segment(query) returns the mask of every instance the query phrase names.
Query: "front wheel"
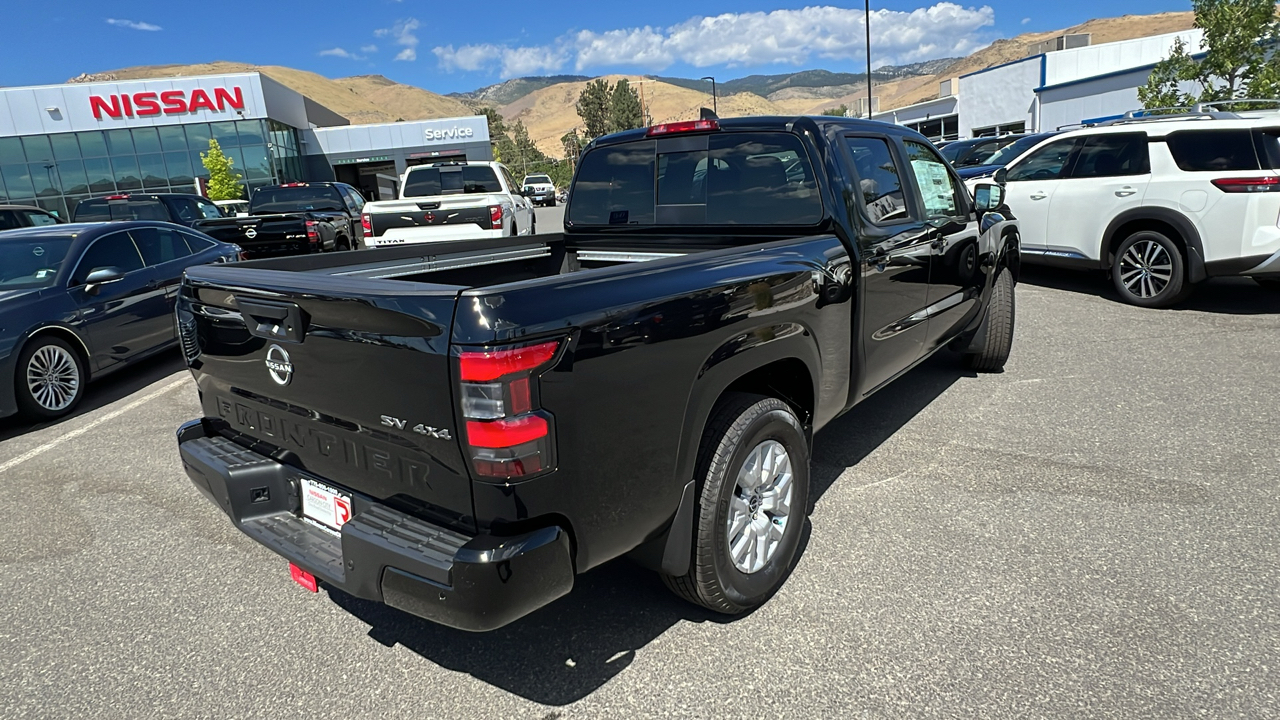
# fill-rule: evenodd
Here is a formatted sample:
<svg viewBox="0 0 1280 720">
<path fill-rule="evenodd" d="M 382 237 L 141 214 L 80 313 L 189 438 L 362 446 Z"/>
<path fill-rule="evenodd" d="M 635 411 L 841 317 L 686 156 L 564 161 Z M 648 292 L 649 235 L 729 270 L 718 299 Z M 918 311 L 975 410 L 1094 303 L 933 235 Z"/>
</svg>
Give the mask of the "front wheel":
<svg viewBox="0 0 1280 720">
<path fill-rule="evenodd" d="M 79 354 L 65 341 L 59 338 L 46 336 L 31 341 L 20 356 L 15 380 L 17 400 L 20 408 L 27 416 L 38 419 L 53 419 L 70 413 L 80 401 L 85 380 L 85 371 Z"/>
<path fill-rule="evenodd" d="M 1186 281 L 1183 257 L 1177 245 L 1168 237 L 1161 233 L 1148 230 L 1134 233 L 1124 240 L 1116 250 L 1111 272 L 1114 286 L 1126 303 L 1141 307 L 1152 308 L 1167 307 L 1183 299 L 1191 287 Z"/>
<path fill-rule="evenodd" d="M 1015 298 L 1012 274 L 1008 268 L 1002 268 L 994 283 L 987 311 L 985 340 L 981 349 L 977 352 L 964 355 L 966 366 L 970 369 L 982 372 L 1002 372 L 1011 351 L 1015 324 Z"/>
<path fill-rule="evenodd" d="M 780 587 L 790 569 L 800 541 L 808 501 L 809 479 L 809 447 L 801 424 L 791 407 L 779 399 L 733 392 L 724 398 L 713 412 L 700 447 L 697 475 L 701 489 L 692 560 L 687 574 L 679 576 L 662 575 L 671 591 L 691 602 L 724 614 L 739 614 L 762 604 Z"/>
</svg>

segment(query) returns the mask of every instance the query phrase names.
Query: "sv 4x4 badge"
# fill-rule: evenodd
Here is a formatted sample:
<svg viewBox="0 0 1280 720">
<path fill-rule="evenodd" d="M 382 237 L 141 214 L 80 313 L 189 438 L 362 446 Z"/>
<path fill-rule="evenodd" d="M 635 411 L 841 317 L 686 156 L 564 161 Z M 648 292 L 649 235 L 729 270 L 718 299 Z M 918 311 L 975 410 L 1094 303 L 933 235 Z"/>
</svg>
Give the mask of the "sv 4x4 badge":
<svg viewBox="0 0 1280 720">
<path fill-rule="evenodd" d="M 447 429 L 440 429 L 420 424 L 416 424 L 411 430 L 416 433 L 438 439 L 447 440 L 451 440 L 451 432 Z M 408 421 L 385 415 L 381 415 L 381 421 L 382 425 L 401 430 L 406 429 Z"/>
</svg>

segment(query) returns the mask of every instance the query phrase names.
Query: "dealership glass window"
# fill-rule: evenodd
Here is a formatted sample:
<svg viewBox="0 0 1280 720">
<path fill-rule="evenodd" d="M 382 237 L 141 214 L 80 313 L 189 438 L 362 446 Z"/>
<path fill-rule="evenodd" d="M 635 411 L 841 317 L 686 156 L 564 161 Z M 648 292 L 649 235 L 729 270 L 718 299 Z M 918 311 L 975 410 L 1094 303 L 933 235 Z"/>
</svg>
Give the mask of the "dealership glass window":
<svg viewBox="0 0 1280 720">
<path fill-rule="evenodd" d="M 221 151 L 232 161 L 231 170 L 233 175 L 238 174 L 242 176 L 245 174 L 245 166 L 241 149 L 237 147 L 224 147 Z"/>
<path fill-rule="evenodd" d="M 0 178 L 2 178 L 10 198 L 19 197 L 34 197 L 35 193 L 28 168 L 26 164 L 18 165 L 0 165 Z"/>
<path fill-rule="evenodd" d="M 21 138 L 26 155 L 27 161 L 32 163 L 41 162 L 46 162 L 54 160 L 48 137 L 42 135 L 40 136 L 28 136 Z"/>
<path fill-rule="evenodd" d="M 169 184 L 176 188 L 185 188 L 190 189 L 194 179 L 189 155 L 185 152 L 171 152 L 163 154 L 168 173 Z"/>
<path fill-rule="evenodd" d="M 166 189 L 169 183 L 162 154 L 157 153 L 138 155 L 138 160 L 143 186 L 149 189 Z"/>
<path fill-rule="evenodd" d="M 156 128 L 136 128 L 132 130 L 133 141 L 138 154 L 155 153 L 162 151 L 158 134 Z"/>
<path fill-rule="evenodd" d="M 57 196 L 61 194 L 55 179 L 56 166 L 52 162 L 40 164 L 28 164 L 28 170 L 35 193 L 39 197 Z"/>
<path fill-rule="evenodd" d="M 208 178 L 209 174 L 203 164 L 200 151 L 193 150 L 190 154 L 192 169 L 196 178 L 197 177 Z"/>
<path fill-rule="evenodd" d="M 105 157 L 109 154 L 106 142 L 103 133 L 99 131 L 77 132 L 76 134 L 80 147 L 81 155 L 86 158 L 95 157 Z"/>
<path fill-rule="evenodd" d="M 114 192 L 116 189 L 113 174 L 109 159 L 104 158 L 85 158 L 84 165 L 88 180 L 90 192 L 95 193 Z"/>
<path fill-rule="evenodd" d="M 72 160 L 78 160 L 81 156 L 78 142 L 74 133 L 60 133 L 49 137 L 52 146 L 54 159 L 59 161 Z"/>
<path fill-rule="evenodd" d="M 116 184 L 118 190 L 124 191 L 141 189 L 141 180 L 136 157 L 131 156 L 127 157 L 115 157 L 111 159 L 111 163 Z"/>
<path fill-rule="evenodd" d="M 43 198 L 39 199 L 35 204 L 36 206 L 62 218 L 66 219 L 70 218 L 65 201 L 62 197 Z"/>
<path fill-rule="evenodd" d="M 232 147 L 240 145 L 235 126 L 235 122 L 229 121 L 230 122 L 213 123 L 210 125 L 213 139 L 217 140 L 220 146 L 225 147 Z"/>
<path fill-rule="evenodd" d="M 15 137 L 8 138 L 0 138 L 0 165 L 25 163 L 26 161 L 20 138 Z"/>
<path fill-rule="evenodd" d="M 266 147 L 262 145 L 252 145 L 241 148 L 245 164 L 242 173 L 248 181 L 270 180 L 272 176 L 271 167 Z"/>
<path fill-rule="evenodd" d="M 184 125 L 189 149 L 193 151 L 207 151 L 209 147 L 209 141 L 211 137 L 210 126 L 206 123 Z"/>
<path fill-rule="evenodd" d="M 88 182 L 83 163 L 77 159 L 57 162 L 57 176 L 60 182 L 62 192 L 68 194 L 83 194 L 89 192 Z"/>
<path fill-rule="evenodd" d="M 182 126 L 162 126 L 157 128 L 162 150 L 166 152 L 175 152 L 180 151 L 184 152 L 188 149 L 186 136 Z"/>
<path fill-rule="evenodd" d="M 239 140 L 242 145 L 257 144 L 265 145 L 266 141 L 261 120 L 242 120 L 235 123 L 238 132 Z"/>
<path fill-rule="evenodd" d="M 135 154 L 132 138 L 130 131 L 126 129 L 112 130 L 105 131 L 110 156 L 131 156 Z"/>
</svg>

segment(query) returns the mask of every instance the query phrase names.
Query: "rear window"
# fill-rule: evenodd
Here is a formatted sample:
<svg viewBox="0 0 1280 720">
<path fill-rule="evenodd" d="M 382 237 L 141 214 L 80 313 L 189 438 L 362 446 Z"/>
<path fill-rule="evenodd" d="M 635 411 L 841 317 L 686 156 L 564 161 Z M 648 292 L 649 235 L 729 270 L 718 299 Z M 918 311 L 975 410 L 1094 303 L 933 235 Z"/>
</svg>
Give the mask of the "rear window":
<svg viewBox="0 0 1280 720">
<path fill-rule="evenodd" d="M 553 184 L 549 176 L 543 175 L 532 175 L 534 176 L 529 176 L 524 179 L 524 185 L 541 184 Z"/>
<path fill-rule="evenodd" d="M 1251 130 L 1190 130 L 1171 133 L 1166 139 L 1171 155 L 1181 170 L 1193 172 L 1247 171 L 1261 169 Z"/>
<path fill-rule="evenodd" d="M 440 168 L 415 168 L 410 170 L 402 193 L 403 197 L 424 197 L 451 194 L 476 194 L 499 193 L 502 189 L 496 174 L 490 166 L 460 166 Z"/>
<path fill-rule="evenodd" d="M 78 222 L 94 222 L 120 220 L 149 220 L 170 221 L 168 208 L 160 200 L 148 199 L 109 200 L 104 198 L 84 200 L 75 208 L 74 219 Z"/>
<path fill-rule="evenodd" d="M 584 156 L 575 182 L 569 220 L 579 225 L 734 225 L 810 225 L 821 221 L 823 212 L 813 168 L 798 137 L 787 133 L 727 133 L 641 141 L 597 149 Z"/>
<path fill-rule="evenodd" d="M 336 189 L 331 186 L 305 186 L 301 187 L 271 187 L 259 189 L 254 193 L 250 202 L 250 213 L 279 213 L 313 211 L 342 211 L 344 208 L 342 200 Z"/>
</svg>

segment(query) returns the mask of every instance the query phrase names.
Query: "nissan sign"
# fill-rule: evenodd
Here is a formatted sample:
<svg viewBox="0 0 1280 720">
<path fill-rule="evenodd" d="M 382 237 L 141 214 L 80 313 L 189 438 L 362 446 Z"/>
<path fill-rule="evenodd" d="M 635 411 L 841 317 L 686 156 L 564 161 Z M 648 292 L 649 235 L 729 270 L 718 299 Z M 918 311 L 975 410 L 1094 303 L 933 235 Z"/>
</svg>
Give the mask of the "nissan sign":
<svg viewBox="0 0 1280 720">
<path fill-rule="evenodd" d="M 434 142 L 467 140 L 474 136 L 474 132 L 472 128 L 455 126 L 447 129 L 431 129 L 429 128 L 424 131 L 425 141 L 429 143 Z"/>
<path fill-rule="evenodd" d="M 229 88 L 214 88 L 212 97 L 205 89 L 194 89 L 189 95 L 183 90 L 112 95 L 105 97 L 90 95 L 89 101 L 94 117 L 100 120 L 105 116 L 117 119 L 124 117 L 141 117 L 193 113 L 203 109 L 208 111 L 243 110 L 245 106 L 242 89 L 238 87 Z"/>
</svg>

